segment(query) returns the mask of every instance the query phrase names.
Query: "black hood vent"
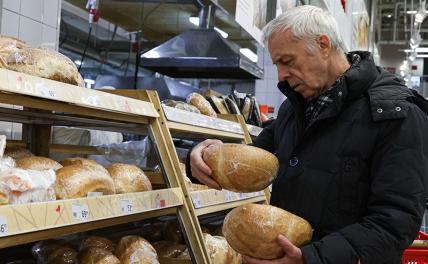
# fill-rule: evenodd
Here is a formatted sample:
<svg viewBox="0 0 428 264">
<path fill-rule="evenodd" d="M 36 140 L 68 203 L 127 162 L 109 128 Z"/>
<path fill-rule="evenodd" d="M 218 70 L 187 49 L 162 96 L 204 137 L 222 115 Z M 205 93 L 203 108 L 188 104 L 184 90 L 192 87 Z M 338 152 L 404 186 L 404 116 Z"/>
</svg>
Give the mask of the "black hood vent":
<svg viewBox="0 0 428 264">
<path fill-rule="evenodd" d="M 193 29 L 180 34 L 157 47 L 141 55 L 140 66 L 168 76 L 179 78 L 210 78 L 233 79 L 259 79 L 263 77 L 263 70 L 239 52 L 238 48 L 232 45 L 213 29 Z"/>
</svg>

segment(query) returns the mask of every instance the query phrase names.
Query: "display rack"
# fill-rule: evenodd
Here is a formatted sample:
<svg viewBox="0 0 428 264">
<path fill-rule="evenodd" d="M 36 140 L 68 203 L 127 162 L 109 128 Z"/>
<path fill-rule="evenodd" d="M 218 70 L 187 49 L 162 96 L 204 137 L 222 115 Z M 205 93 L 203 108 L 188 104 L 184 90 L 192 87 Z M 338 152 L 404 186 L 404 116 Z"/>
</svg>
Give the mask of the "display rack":
<svg viewBox="0 0 428 264">
<path fill-rule="evenodd" d="M 153 142 L 161 162 L 163 181 L 168 188 L 139 193 L 111 195 L 17 205 L 0 206 L 0 248 L 12 246 L 74 233 L 82 232 L 168 214 L 175 214 L 182 225 L 192 258 L 197 263 L 208 263 L 208 257 L 200 234 L 194 230 L 200 225 L 195 223 L 191 208 L 184 202 L 182 188 L 169 150 L 171 142 L 166 140 L 162 130 L 163 121 L 158 120 L 163 116 L 162 111 L 147 100 L 144 101 L 74 86 L 7 70 L 0 69 L 0 103 L 22 106 L 20 109 L 0 108 L 0 120 L 23 123 L 23 141 L 7 142 L 19 145 L 25 145 L 36 155 L 49 156 L 49 152 L 91 152 L 96 153 L 100 151 L 89 146 L 50 145 L 51 126 L 72 126 L 149 135 Z M 159 173 L 153 173 L 150 177 L 160 182 Z"/>
<path fill-rule="evenodd" d="M 160 114 L 159 120 L 164 137 L 175 172 L 183 190 L 184 196 L 184 203 L 188 205 L 192 216 L 192 220 L 196 223 L 195 231 L 202 240 L 202 231 L 200 226 L 198 217 L 204 215 L 210 214 L 227 210 L 242 205 L 250 203 L 266 203 L 269 198 L 268 190 L 252 193 L 236 193 L 225 190 L 220 191 L 211 189 L 192 192 L 187 188 L 179 166 L 179 160 L 173 142 L 172 138 L 202 139 L 211 138 L 217 138 L 227 142 L 234 142 L 251 143 L 251 135 L 249 134 L 247 125 L 241 115 L 219 115 L 219 118 L 214 118 L 177 109 L 161 105 L 158 95 L 155 91 L 143 90 L 108 90 L 107 92 L 146 101 L 151 102 Z M 206 254 L 205 245 L 201 250 L 203 254 Z"/>
</svg>

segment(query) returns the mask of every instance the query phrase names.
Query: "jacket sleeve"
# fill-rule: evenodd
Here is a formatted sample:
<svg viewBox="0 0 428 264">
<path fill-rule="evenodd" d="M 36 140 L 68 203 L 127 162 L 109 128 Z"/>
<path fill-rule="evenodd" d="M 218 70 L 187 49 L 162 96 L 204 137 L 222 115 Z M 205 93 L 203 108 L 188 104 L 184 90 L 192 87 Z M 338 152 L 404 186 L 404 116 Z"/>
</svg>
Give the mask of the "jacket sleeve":
<svg viewBox="0 0 428 264">
<path fill-rule="evenodd" d="M 409 108 L 407 116 L 403 119 L 389 120 L 374 124 L 380 127 L 377 143 L 370 161 L 370 195 L 366 215 L 357 223 L 347 226 L 340 230 L 324 237 L 320 240 L 307 245 L 301 248 L 306 264 L 319 263 L 355 263 L 359 261 L 364 264 L 377 263 L 392 263 L 400 259 L 402 253 L 412 242 L 418 233 L 425 207 L 425 200 L 427 196 L 428 158 L 428 140 L 425 134 L 428 129 L 427 116 L 414 105 L 405 105 Z"/>
<path fill-rule="evenodd" d="M 262 130 L 262 131 L 256 138 L 251 145 L 261 148 L 273 153 L 275 151 L 274 136 L 275 127 L 277 120 L 274 120 L 274 121 Z"/>
</svg>

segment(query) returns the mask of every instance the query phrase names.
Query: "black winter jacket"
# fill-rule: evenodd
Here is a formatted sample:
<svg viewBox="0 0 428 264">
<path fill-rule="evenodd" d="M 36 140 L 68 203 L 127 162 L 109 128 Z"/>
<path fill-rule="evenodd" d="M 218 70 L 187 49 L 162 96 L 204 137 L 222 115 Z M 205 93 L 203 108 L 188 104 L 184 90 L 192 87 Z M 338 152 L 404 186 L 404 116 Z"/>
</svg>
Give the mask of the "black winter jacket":
<svg viewBox="0 0 428 264">
<path fill-rule="evenodd" d="M 402 253 L 414 239 L 420 227 L 427 195 L 428 159 L 428 118 L 421 108 L 427 101 L 406 87 L 397 77 L 375 66 L 369 52 L 357 52 L 362 58 L 360 63 L 346 72 L 333 96 L 335 100 L 306 128 L 304 124 L 305 116 L 305 100 L 292 90 L 286 82 L 279 82 L 278 87 L 288 98 L 280 107 L 277 119 L 255 139 L 254 145 L 275 153 L 280 162 L 279 174 L 273 184 L 271 204 L 291 212 L 309 221 L 314 229 L 314 237 L 311 243 L 301 248 L 306 264 L 319 263 L 357 263 L 359 259 L 364 264 L 377 263 L 401 263 Z"/>
</svg>

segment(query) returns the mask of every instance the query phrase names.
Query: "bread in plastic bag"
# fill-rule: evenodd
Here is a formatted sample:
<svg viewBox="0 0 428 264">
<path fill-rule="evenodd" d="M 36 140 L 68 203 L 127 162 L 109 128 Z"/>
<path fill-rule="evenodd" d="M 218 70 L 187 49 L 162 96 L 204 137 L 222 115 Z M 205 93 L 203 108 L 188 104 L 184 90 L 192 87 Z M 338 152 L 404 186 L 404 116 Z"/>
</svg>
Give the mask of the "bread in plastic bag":
<svg viewBox="0 0 428 264">
<path fill-rule="evenodd" d="M 3 68 L 7 67 L 6 63 L 6 60 L 10 54 L 19 50 L 27 47 L 26 43 L 16 38 L 8 36 L 2 35 L 0 35 L 0 57 L 3 61 L 4 65 L 2 65 Z"/>
<path fill-rule="evenodd" d="M 36 259 L 38 264 L 47 263 L 49 255 L 56 250 L 64 246 L 63 242 L 58 240 L 48 239 L 50 240 L 46 240 L 40 241 L 38 242 L 33 245 L 31 250 L 32 256 Z"/>
<path fill-rule="evenodd" d="M 201 95 L 197 93 L 192 93 L 188 95 L 186 99 L 187 103 L 188 103 L 195 106 L 195 107 L 199 109 L 202 114 L 207 115 L 213 117 L 217 117 L 217 115 L 216 113 L 208 101 Z"/>
</svg>

